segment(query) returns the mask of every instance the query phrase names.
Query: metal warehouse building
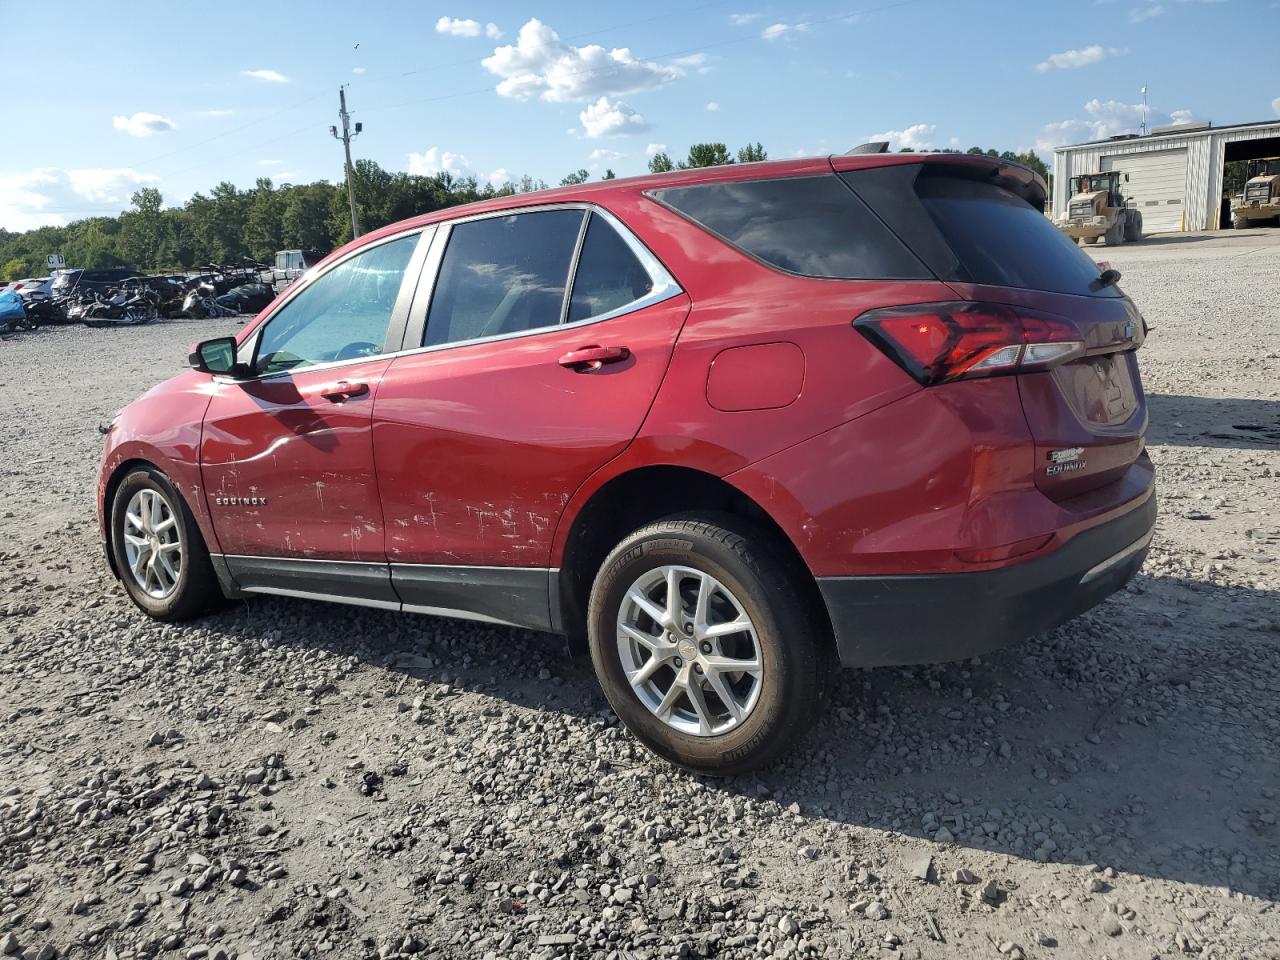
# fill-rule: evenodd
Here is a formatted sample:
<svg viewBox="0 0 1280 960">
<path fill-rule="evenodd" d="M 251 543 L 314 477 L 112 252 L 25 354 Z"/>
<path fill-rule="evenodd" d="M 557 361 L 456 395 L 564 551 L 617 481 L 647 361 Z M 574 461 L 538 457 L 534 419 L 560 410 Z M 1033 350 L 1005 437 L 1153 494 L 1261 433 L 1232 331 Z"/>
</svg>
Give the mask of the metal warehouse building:
<svg viewBox="0 0 1280 960">
<path fill-rule="evenodd" d="M 1280 155 L 1280 120 L 1215 127 L 1207 123 L 1185 124 L 1157 129 L 1147 136 L 1126 135 L 1096 142 L 1056 148 L 1054 160 L 1053 218 L 1066 213 L 1071 176 L 1116 170 L 1130 175 L 1123 187 L 1128 205 L 1142 211 L 1144 233 L 1211 230 L 1230 225 L 1220 221 L 1224 162 Z"/>
</svg>

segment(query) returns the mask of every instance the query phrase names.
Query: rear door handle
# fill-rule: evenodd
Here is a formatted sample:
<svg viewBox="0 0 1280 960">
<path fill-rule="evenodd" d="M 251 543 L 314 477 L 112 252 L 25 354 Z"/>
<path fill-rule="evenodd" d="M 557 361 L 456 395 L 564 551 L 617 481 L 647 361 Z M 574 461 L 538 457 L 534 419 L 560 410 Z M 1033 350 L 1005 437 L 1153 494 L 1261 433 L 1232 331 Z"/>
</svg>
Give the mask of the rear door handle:
<svg viewBox="0 0 1280 960">
<path fill-rule="evenodd" d="M 558 359 L 559 364 L 576 372 L 594 372 L 606 364 L 621 362 L 630 358 L 630 349 L 624 346 L 610 347 L 592 345 L 566 353 Z"/>
<path fill-rule="evenodd" d="M 367 394 L 369 390 L 368 384 L 363 382 L 338 381 L 340 382 L 326 387 L 321 390 L 321 396 L 331 402 L 338 402 Z"/>
</svg>

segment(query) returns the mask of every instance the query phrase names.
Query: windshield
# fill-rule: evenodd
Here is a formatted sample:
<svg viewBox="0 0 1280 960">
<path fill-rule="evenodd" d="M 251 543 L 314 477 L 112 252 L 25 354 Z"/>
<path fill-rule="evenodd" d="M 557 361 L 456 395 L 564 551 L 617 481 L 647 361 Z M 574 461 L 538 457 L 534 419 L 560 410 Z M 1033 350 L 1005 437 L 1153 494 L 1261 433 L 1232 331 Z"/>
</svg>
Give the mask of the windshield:
<svg viewBox="0 0 1280 960">
<path fill-rule="evenodd" d="M 1114 191 L 1114 174 L 1095 174 L 1071 178 L 1072 195 L 1084 193 L 1093 193 L 1099 191 Z"/>
</svg>

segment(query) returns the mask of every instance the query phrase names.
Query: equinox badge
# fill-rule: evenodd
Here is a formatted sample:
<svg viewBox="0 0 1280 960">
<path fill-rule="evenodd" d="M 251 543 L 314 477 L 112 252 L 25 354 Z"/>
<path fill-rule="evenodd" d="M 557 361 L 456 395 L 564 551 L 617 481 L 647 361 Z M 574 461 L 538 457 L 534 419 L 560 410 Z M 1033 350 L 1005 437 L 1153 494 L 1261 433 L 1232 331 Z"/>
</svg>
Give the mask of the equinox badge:
<svg viewBox="0 0 1280 960">
<path fill-rule="evenodd" d="M 1080 458 L 1085 449 L 1081 447 L 1069 448 L 1049 451 L 1047 458 L 1051 461 L 1045 472 L 1047 476 L 1054 476 L 1079 471 L 1085 469 L 1087 465 L 1087 461 Z"/>
</svg>

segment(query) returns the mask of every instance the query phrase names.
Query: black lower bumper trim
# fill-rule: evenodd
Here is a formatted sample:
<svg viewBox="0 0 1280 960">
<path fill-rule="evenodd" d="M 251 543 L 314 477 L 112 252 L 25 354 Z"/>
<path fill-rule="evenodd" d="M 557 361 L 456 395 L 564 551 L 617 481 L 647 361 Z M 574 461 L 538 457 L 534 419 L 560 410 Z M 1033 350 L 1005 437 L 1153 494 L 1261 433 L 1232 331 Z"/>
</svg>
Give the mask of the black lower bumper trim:
<svg viewBox="0 0 1280 960">
<path fill-rule="evenodd" d="M 884 666 L 953 661 L 979 655 L 1060 625 L 1101 602 L 1128 582 L 1142 566 L 1157 513 L 1154 493 L 1143 504 L 1115 519 L 1079 534 L 1050 555 L 1007 567 L 970 573 L 821 578 L 817 579 L 833 625 L 841 663 L 847 666 Z"/>
</svg>

